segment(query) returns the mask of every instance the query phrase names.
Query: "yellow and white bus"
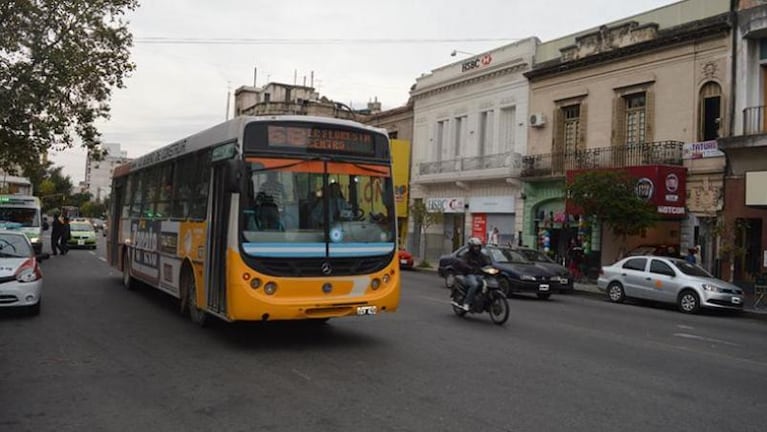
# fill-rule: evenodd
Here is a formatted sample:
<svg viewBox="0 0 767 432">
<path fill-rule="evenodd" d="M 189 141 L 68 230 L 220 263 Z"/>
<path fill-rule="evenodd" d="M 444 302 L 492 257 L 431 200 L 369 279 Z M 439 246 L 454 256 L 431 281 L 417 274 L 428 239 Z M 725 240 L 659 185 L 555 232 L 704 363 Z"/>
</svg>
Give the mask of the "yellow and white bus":
<svg viewBox="0 0 767 432">
<path fill-rule="evenodd" d="M 202 325 L 209 314 L 228 321 L 325 319 L 349 316 L 366 316 L 397 310 L 400 294 L 400 280 L 396 242 L 396 217 L 389 142 L 385 131 L 349 121 L 305 116 L 275 116 L 267 117 L 239 117 L 173 143 L 117 168 L 114 173 L 107 245 L 109 263 L 123 272 L 123 283 L 130 289 L 139 281 L 178 297 L 182 313 L 188 312 L 192 320 Z"/>
</svg>

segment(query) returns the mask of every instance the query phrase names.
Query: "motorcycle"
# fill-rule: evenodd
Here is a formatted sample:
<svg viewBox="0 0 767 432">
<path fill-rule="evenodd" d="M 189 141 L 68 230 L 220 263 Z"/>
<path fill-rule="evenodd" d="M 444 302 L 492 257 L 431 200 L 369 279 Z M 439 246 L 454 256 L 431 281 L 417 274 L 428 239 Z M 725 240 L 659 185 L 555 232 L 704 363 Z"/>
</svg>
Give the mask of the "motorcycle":
<svg viewBox="0 0 767 432">
<path fill-rule="evenodd" d="M 452 305 L 455 314 L 462 317 L 468 312 L 475 313 L 480 313 L 489 312 L 492 322 L 498 325 L 504 324 L 507 320 L 509 316 L 509 307 L 507 299 L 498 282 L 495 276 L 499 273 L 499 270 L 490 266 L 482 267 L 482 274 L 480 278 L 481 286 L 477 289 L 472 303 L 467 312 L 462 306 L 467 290 L 466 281 L 464 276 L 456 276 L 455 283 L 451 291 Z"/>
</svg>

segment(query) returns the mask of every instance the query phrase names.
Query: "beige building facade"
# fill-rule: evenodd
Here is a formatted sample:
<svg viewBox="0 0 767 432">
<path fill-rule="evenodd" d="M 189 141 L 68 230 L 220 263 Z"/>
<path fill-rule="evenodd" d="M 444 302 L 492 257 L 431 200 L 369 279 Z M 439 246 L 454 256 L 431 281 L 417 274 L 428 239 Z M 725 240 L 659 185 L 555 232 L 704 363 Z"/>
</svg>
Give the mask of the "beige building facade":
<svg viewBox="0 0 767 432">
<path fill-rule="evenodd" d="M 683 249 L 706 242 L 703 255 L 710 268 L 713 243 L 704 241 L 722 207 L 724 156 L 717 148 L 716 139 L 727 134 L 730 73 L 730 2 L 726 0 L 687 0 L 539 45 L 533 70 L 525 74 L 530 81 L 530 112 L 527 155 L 523 161 L 522 176 L 525 182 L 523 242 L 563 258 L 571 244 L 581 244 L 592 254 L 594 266 L 611 262 L 628 250 L 641 244 L 667 244 Z M 661 221 L 643 237 L 619 239 L 597 222 L 568 213 L 565 204 L 565 178 L 582 170 L 620 169 L 647 181 L 648 200 L 656 204 Z"/>
</svg>

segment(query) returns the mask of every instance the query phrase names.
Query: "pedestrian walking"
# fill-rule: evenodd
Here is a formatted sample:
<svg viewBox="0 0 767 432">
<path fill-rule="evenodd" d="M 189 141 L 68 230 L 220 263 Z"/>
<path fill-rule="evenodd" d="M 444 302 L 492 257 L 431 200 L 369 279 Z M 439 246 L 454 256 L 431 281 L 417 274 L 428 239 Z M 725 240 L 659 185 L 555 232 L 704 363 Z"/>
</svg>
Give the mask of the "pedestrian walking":
<svg viewBox="0 0 767 432">
<path fill-rule="evenodd" d="M 59 242 L 59 247 L 62 255 L 66 255 L 69 250 L 68 242 L 71 237 L 71 230 L 69 218 L 65 216 L 62 223 L 61 234 Z"/>
<path fill-rule="evenodd" d="M 54 212 L 51 230 L 51 243 L 52 255 L 58 255 L 60 250 L 63 254 L 63 249 L 60 248 L 60 242 L 62 233 L 63 225 L 63 221 L 59 213 L 60 212 Z"/>
<path fill-rule="evenodd" d="M 696 264 L 696 259 L 695 255 L 696 249 L 694 248 L 688 248 L 688 253 L 685 258 L 686 261 L 691 264 Z"/>
</svg>

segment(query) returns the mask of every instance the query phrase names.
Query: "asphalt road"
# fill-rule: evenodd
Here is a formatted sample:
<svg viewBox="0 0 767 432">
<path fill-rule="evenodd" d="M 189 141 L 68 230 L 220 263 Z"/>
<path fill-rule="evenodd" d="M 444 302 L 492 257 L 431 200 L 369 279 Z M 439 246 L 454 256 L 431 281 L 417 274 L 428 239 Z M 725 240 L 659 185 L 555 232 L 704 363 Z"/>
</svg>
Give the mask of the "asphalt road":
<svg viewBox="0 0 767 432">
<path fill-rule="evenodd" d="M 589 295 L 554 296 L 551 302 L 522 297 L 511 299 L 512 315 L 506 326 L 494 326 L 487 315 L 462 319 L 453 315 L 440 280 L 433 273 L 405 272 L 400 311 L 375 317 L 339 319 L 322 326 L 283 324 L 214 325 L 203 330 L 178 315 L 170 298 L 152 290 L 125 291 L 119 283 L 119 274 L 100 260 L 103 247 L 94 253 L 76 250 L 64 257 L 53 257 L 44 263 L 45 287 L 43 310 L 39 318 L 0 312 L 0 431 L 333 431 L 356 430 L 387 431 L 652 431 L 762 431 L 767 429 L 767 322 L 728 314 L 681 315 L 672 308 L 643 305 L 615 305 Z"/>
</svg>

